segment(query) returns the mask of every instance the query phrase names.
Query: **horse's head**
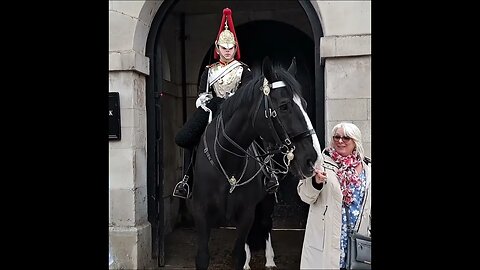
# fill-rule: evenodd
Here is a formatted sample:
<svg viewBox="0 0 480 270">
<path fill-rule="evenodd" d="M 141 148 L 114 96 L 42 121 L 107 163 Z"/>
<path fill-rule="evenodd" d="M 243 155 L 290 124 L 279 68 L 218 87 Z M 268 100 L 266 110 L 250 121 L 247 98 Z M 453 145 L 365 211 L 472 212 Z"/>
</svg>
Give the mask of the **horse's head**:
<svg viewBox="0 0 480 270">
<path fill-rule="evenodd" d="M 314 130 L 311 122 L 305 110 L 306 103 L 302 96 L 299 82 L 295 79 L 296 67 L 296 62 L 294 57 L 288 71 L 280 67 L 274 67 L 268 57 L 263 60 L 262 71 L 264 76 L 263 85 L 261 89 L 263 97 L 257 106 L 254 118 L 254 127 L 265 141 L 269 144 L 269 151 L 280 152 L 287 165 L 289 165 L 289 171 L 295 176 L 302 179 L 312 176 L 314 163 L 321 160 L 321 151 L 319 142 Z"/>
</svg>

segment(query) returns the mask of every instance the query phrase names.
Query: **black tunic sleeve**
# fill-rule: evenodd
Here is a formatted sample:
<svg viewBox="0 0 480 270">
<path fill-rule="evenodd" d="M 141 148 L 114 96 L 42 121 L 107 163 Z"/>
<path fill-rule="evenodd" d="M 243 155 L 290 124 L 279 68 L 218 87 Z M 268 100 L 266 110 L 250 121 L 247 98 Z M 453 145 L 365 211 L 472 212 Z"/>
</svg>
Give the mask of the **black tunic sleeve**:
<svg viewBox="0 0 480 270">
<path fill-rule="evenodd" d="M 207 66 L 201 76 L 197 93 L 198 94 L 205 92 L 207 89 L 206 90 L 207 85 L 208 71 L 209 70 Z"/>
</svg>

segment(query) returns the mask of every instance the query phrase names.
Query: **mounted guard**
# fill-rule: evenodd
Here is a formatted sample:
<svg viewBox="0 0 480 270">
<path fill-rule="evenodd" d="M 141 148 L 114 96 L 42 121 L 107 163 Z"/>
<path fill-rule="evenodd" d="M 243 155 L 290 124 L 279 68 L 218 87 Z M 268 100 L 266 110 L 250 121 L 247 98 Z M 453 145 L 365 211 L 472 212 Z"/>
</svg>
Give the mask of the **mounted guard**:
<svg viewBox="0 0 480 270">
<path fill-rule="evenodd" d="M 240 61 L 240 49 L 232 18 L 232 11 L 225 7 L 216 40 L 215 39 L 214 59 L 219 61 L 207 66 L 202 74 L 199 85 L 196 103 L 197 109 L 191 117 L 177 134 L 175 138 L 176 144 L 184 148 L 186 152 L 190 152 L 190 161 L 182 179 L 176 185 L 173 192 L 173 196 L 181 198 L 189 198 L 191 193 L 190 187 L 193 185 L 192 172 L 192 164 L 195 157 L 196 148 L 207 124 L 211 122 L 222 102 L 233 95 L 241 85 L 252 79 L 252 73 L 248 65 Z M 277 178 L 267 178 L 266 189 L 270 191 L 275 191 L 279 184 Z"/>
</svg>

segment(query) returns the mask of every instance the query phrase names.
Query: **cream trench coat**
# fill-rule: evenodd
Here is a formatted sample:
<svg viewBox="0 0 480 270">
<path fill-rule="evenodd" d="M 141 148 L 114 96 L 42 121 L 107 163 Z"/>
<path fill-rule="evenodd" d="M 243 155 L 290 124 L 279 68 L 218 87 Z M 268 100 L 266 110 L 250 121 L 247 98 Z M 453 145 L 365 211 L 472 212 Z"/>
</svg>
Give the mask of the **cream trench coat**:
<svg viewBox="0 0 480 270">
<path fill-rule="evenodd" d="M 305 179 L 300 181 L 297 187 L 297 191 L 302 201 L 310 205 L 308 215 L 301 257 L 300 269 L 339 269 L 340 252 L 341 216 L 342 196 L 338 179 L 336 173 L 338 166 L 329 156 L 323 155 L 324 159 L 325 169 L 327 173 L 327 181 L 320 190 L 315 189 L 312 184 L 313 177 Z M 359 227 L 359 232 L 370 236 L 371 188 L 370 190 L 371 179 L 370 166 L 362 161 L 366 174 L 367 183 L 365 204 Z"/>
</svg>

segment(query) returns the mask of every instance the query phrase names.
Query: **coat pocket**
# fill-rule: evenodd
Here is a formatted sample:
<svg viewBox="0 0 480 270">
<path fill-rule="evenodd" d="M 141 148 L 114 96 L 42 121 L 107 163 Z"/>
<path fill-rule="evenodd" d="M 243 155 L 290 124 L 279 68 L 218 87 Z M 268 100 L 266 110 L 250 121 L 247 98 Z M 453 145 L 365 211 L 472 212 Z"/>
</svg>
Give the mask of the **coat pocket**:
<svg viewBox="0 0 480 270">
<path fill-rule="evenodd" d="M 311 235 L 310 244 L 311 247 L 316 249 L 322 251 L 325 249 L 326 227 L 325 217 L 328 209 L 328 205 L 327 204 L 323 210 L 322 208 L 322 214 L 319 220 L 319 224 L 314 224 Z"/>
</svg>

